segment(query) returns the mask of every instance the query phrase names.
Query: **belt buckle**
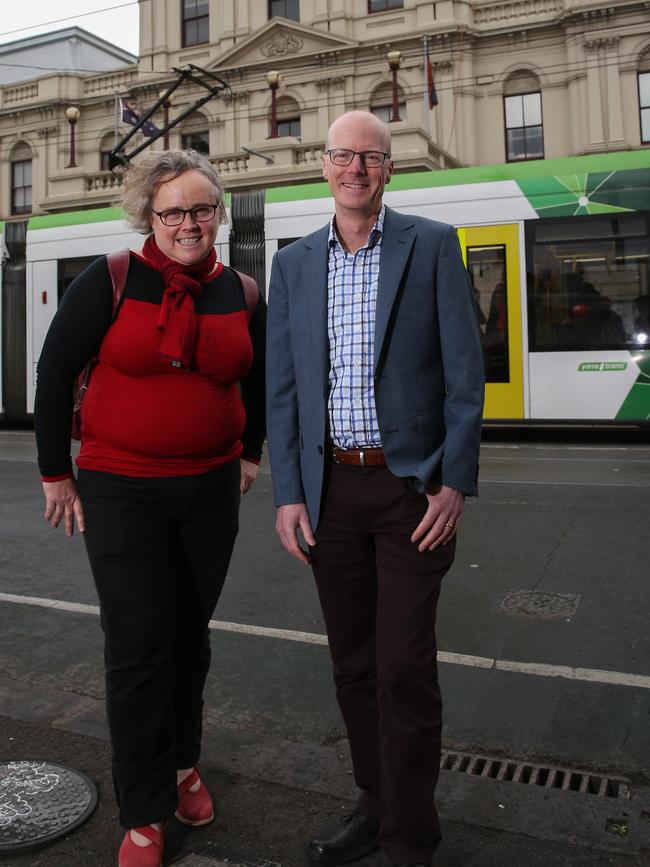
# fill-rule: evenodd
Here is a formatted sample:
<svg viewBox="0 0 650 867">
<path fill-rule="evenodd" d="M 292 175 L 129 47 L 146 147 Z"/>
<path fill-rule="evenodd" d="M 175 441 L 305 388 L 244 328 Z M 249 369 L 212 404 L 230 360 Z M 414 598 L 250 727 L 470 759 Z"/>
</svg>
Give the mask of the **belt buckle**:
<svg viewBox="0 0 650 867">
<path fill-rule="evenodd" d="M 360 466 L 364 467 L 366 466 L 365 457 L 365 449 L 360 447 L 359 452 L 360 462 Z"/>
</svg>

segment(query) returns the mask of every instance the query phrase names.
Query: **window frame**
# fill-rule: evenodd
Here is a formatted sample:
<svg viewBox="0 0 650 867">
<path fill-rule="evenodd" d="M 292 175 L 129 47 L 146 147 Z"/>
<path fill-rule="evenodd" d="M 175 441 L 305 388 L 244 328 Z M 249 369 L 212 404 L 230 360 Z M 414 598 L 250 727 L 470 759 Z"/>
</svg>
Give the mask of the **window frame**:
<svg viewBox="0 0 650 867">
<path fill-rule="evenodd" d="M 650 85 L 650 69 L 642 70 L 637 73 L 637 83 L 639 112 L 639 125 L 640 141 L 642 145 L 650 145 L 650 100 L 646 106 L 641 104 L 641 76 L 646 75 L 648 76 L 649 87 Z M 644 112 L 647 112 L 648 118 L 648 123 L 649 135 L 647 139 L 643 139 L 643 122 Z"/>
<path fill-rule="evenodd" d="M 209 2 L 208 5 L 208 13 L 205 15 L 198 15 L 190 17 L 185 17 L 185 0 L 181 0 L 180 6 L 181 28 L 181 46 L 182 48 L 205 44 L 209 42 Z M 198 22 L 204 19 L 207 21 L 207 27 L 208 31 L 206 39 L 189 42 L 186 36 L 186 25 L 190 22 Z M 197 23 L 197 32 L 199 27 Z"/>
<path fill-rule="evenodd" d="M 387 124 L 394 122 L 391 119 L 393 111 L 393 107 L 392 102 L 387 104 L 370 105 L 369 109 L 372 114 Z M 398 100 L 398 111 L 401 123 L 407 120 L 407 102 L 405 97 L 403 102 Z M 387 114 L 386 119 L 376 113 L 379 111 L 383 111 L 385 110 Z"/>
<path fill-rule="evenodd" d="M 393 11 L 404 8 L 404 0 L 383 0 L 384 5 L 383 8 L 377 9 L 372 9 L 371 7 L 373 2 L 381 2 L 381 0 L 368 0 L 367 5 L 368 14 L 380 14 L 380 13 Z"/>
<path fill-rule="evenodd" d="M 504 133 L 505 161 L 509 163 L 519 163 L 527 161 L 545 159 L 544 127 L 543 108 L 542 91 L 539 89 L 532 91 L 528 91 L 520 93 L 503 94 L 503 117 Z M 506 100 L 516 98 L 522 98 L 533 95 L 538 95 L 540 106 L 540 124 L 530 125 L 529 129 L 540 125 L 541 131 L 541 155 L 518 157 L 511 157 L 509 154 L 508 141 L 508 131 L 518 129 L 527 130 L 525 123 L 519 127 L 507 127 L 507 121 Z M 522 112 L 522 121 L 524 119 Z"/>
<path fill-rule="evenodd" d="M 11 214 L 16 215 L 32 213 L 33 209 L 33 161 L 31 157 L 26 159 L 11 160 Z M 24 166 L 29 164 L 29 185 L 22 184 L 21 186 L 17 186 L 16 181 L 16 170 L 18 166 Z M 16 206 L 16 192 L 19 190 L 29 190 L 29 206 L 24 205 L 20 206 Z"/>
<path fill-rule="evenodd" d="M 209 131 L 206 127 L 206 129 L 201 129 L 193 130 L 181 133 L 181 147 L 184 151 L 189 148 L 196 150 L 203 155 L 208 156 L 210 152 Z M 191 138 L 197 136 L 206 136 L 207 151 L 200 150 L 187 144 L 187 139 Z"/>
<path fill-rule="evenodd" d="M 638 350 L 639 346 L 628 340 L 619 343 L 603 341 L 600 345 L 594 346 L 583 344 L 565 345 L 558 339 L 544 343 L 540 338 L 540 326 L 537 316 L 536 273 L 535 268 L 537 264 L 534 251 L 536 244 L 570 244 L 574 247 L 581 243 L 605 242 L 615 238 L 624 244 L 640 239 L 647 240 L 650 223 L 650 210 L 632 211 L 620 214 L 582 215 L 576 216 L 544 217 L 537 219 L 525 219 L 524 224 L 524 244 L 527 273 L 526 303 L 528 327 L 528 341 L 529 353 L 584 352 L 632 351 Z M 645 221 L 645 231 L 636 234 L 624 233 L 616 225 L 616 231 L 606 237 L 593 229 L 599 224 L 610 222 L 613 228 L 619 217 L 625 219 L 636 219 Z M 557 235 L 552 238 L 542 239 L 537 235 L 545 229 L 571 222 L 573 229 L 571 236 L 565 239 L 558 240 Z M 612 309 L 622 303 L 630 303 L 634 299 L 626 299 L 611 294 Z M 594 280 L 594 272 L 588 273 L 586 282 L 591 283 L 600 292 L 602 288 L 602 282 Z M 566 273 L 559 269 L 558 274 Z M 576 237 L 578 229 L 581 233 Z M 562 250 L 558 258 L 562 258 Z"/>
<path fill-rule="evenodd" d="M 289 116 L 282 118 L 277 118 L 278 137 L 289 137 L 300 138 L 301 134 L 301 118 L 299 114 L 294 116 Z M 290 131 L 288 132 L 281 132 L 281 128 L 282 124 L 292 124 L 297 122 L 298 126 L 298 133 L 296 134 Z"/>
<path fill-rule="evenodd" d="M 271 20 L 276 17 L 282 17 L 288 20 L 300 22 L 300 0 L 268 0 L 267 7 L 267 20 Z M 272 4 L 278 2 L 283 2 L 285 9 L 285 13 L 287 10 L 287 4 L 296 2 L 296 17 L 284 14 L 283 16 L 272 12 Z"/>
</svg>

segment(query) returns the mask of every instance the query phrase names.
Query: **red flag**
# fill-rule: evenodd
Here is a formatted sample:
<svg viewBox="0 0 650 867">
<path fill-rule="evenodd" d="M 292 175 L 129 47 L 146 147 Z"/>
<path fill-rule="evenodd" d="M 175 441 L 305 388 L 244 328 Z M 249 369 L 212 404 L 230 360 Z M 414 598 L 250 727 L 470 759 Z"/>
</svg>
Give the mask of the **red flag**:
<svg viewBox="0 0 650 867">
<path fill-rule="evenodd" d="M 434 108 L 438 103 L 438 99 L 433 78 L 433 70 L 431 62 L 428 55 L 428 50 L 427 48 L 426 63 L 427 85 L 428 100 L 430 109 Z"/>
</svg>

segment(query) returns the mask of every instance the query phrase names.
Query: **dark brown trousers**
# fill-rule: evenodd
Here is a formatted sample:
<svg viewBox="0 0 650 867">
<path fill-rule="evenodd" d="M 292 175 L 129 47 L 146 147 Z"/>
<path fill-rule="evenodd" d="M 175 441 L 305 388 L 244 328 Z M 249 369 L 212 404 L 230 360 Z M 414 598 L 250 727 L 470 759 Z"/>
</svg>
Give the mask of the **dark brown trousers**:
<svg viewBox="0 0 650 867">
<path fill-rule="evenodd" d="M 420 553 L 409 538 L 428 507 L 426 497 L 416 490 L 411 480 L 395 477 L 387 468 L 331 465 L 323 508 L 311 557 L 332 655 L 337 697 L 348 734 L 356 783 L 360 790 L 358 809 L 380 818 L 380 843 L 391 864 L 428 862 L 440 840 L 440 826 L 434 804 L 434 793 L 440 766 L 442 707 L 436 664 L 435 616 L 442 578 L 453 561 L 455 540 L 431 552 Z"/>
</svg>

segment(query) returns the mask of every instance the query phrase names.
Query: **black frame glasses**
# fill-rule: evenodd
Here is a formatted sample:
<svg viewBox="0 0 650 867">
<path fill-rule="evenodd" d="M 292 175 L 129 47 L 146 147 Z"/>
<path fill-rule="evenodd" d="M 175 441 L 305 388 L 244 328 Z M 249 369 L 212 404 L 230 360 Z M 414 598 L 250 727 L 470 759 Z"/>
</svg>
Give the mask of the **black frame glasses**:
<svg viewBox="0 0 650 867">
<path fill-rule="evenodd" d="M 355 156 L 359 156 L 365 167 L 372 168 L 380 168 L 391 154 L 372 150 L 358 152 L 343 148 L 331 148 L 325 151 L 333 165 L 342 166 L 347 166 L 351 164 Z M 333 153 L 338 155 L 335 160 Z M 346 158 L 349 154 L 349 159 Z"/>
<path fill-rule="evenodd" d="M 213 205 L 204 204 L 195 206 L 189 209 L 171 208 L 161 212 L 158 212 L 152 209 L 152 212 L 158 216 L 163 225 L 171 227 L 180 226 L 185 220 L 186 213 L 190 215 L 193 222 L 208 222 L 213 220 L 219 207 L 219 203 Z M 181 219 L 176 219 L 179 214 Z"/>
</svg>

